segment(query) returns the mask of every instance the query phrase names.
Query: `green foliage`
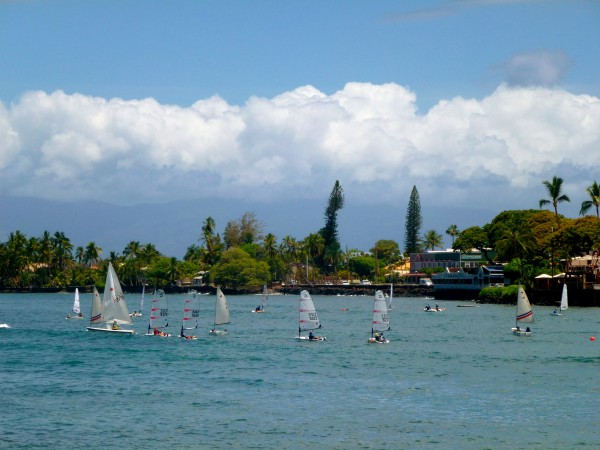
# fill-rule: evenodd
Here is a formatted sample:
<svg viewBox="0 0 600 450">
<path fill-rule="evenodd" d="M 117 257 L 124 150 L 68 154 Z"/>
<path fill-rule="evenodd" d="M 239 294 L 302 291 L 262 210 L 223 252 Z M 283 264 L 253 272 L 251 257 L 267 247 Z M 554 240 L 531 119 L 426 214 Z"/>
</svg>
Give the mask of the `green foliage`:
<svg viewBox="0 0 600 450">
<path fill-rule="evenodd" d="M 339 210 L 343 208 L 344 204 L 344 195 L 343 190 L 338 180 L 336 180 L 329 198 L 328 204 L 324 214 L 325 216 L 325 226 L 318 232 L 323 238 L 324 244 L 323 253 L 314 260 L 321 268 L 326 270 L 330 266 L 336 271 L 339 259 L 340 249 L 341 251 L 338 235 L 337 214 Z"/>
<path fill-rule="evenodd" d="M 498 287 L 487 287 L 481 290 L 479 296 L 480 300 L 486 303 L 497 303 L 502 304 L 511 303 L 515 303 L 517 295 L 518 287 L 517 285 L 508 285 L 510 286 Z"/>
<path fill-rule="evenodd" d="M 250 255 L 240 248 L 235 247 L 225 251 L 222 255 L 220 261 L 212 267 L 211 274 L 211 278 L 215 284 L 228 288 L 240 288 L 257 287 L 270 281 L 269 267 L 267 263 L 253 259 Z"/>
<path fill-rule="evenodd" d="M 390 264 L 399 260 L 401 256 L 398 243 L 392 240 L 379 240 L 375 243 L 374 247 L 369 250 L 372 254 L 376 254 L 379 261 L 386 265 Z"/>
<path fill-rule="evenodd" d="M 405 253 L 409 254 L 412 253 L 416 253 L 421 251 L 420 240 L 420 236 L 422 221 L 420 199 L 416 186 L 413 186 L 410 197 L 405 220 Z"/>
</svg>

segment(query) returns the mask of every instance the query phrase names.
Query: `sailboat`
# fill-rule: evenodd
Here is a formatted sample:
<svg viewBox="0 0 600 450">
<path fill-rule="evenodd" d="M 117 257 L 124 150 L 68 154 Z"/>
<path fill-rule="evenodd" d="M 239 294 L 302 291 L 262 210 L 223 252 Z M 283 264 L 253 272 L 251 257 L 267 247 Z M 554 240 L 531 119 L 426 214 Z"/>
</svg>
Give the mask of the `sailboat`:
<svg viewBox="0 0 600 450">
<path fill-rule="evenodd" d="M 226 329 L 222 330 L 218 330 L 217 327 L 218 325 L 222 325 L 230 323 L 230 315 L 226 298 L 225 296 L 219 287 L 217 287 L 215 307 L 215 311 L 214 322 L 213 328 L 210 330 L 210 334 L 217 335 L 223 335 L 227 333 Z"/>
<path fill-rule="evenodd" d="M 190 290 L 185 300 L 183 315 L 182 325 L 179 337 L 191 340 L 196 340 L 198 336 L 192 335 L 186 335 L 184 330 L 194 330 L 198 328 L 199 323 L 200 309 L 199 297 L 196 290 Z"/>
<path fill-rule="evenodd" d="M 262 304 L 257 307 L 251 312 L 255 313 L 262 313 L 266 312 L 267 305 L 268 299 L 268 292 L 267 285 L 265 284 L 263 285 L 262 298 Z"/>
<path fill-rule="evenodd" d="M 144 304 L 145 290 L 145 285 L 143 285 L 141 297 L 140 305 L 140 309 L 139 311 L 135 311 L 129 315 L 131 316 L 129 317 L 141 317 L 142 315 L 143 308 Z"/>
<path fill-rule="evenodd" d="M 153 336 L 168 337 L 172 335 L 165 331 L 169 327 L 168 318 L 169 314 L 168 301 L 164 291 L 161 289 L 157 289 L 154 293 L 150 310 L 150 315 L 148 327 L 146 335 Z"/>
<path fill-rule="evenodd" d="M 120 283 L 120 282 L 112 265 L 109 261 L 104 293 L 102 299 L 95 286 L 94 289 L 92 303 L 92 312 L 90 318 L 90 326 L 85 328 L 89 331 L 108 332 L 120 334 L 133 334 L 134 330 L 121 328 L 121 325 L 131 325 L 132 323 Z"/>
<path fill-rule="evenodd" d="M 72 311 L 76 314 L 73 316 L 67 313 L 66 319 L 81 319 L 84 317 L 83 316 L 80 309 L 80 299 L 79 292 L 78 288 L 75 288 L 74 301 Z"/>
<path fill-rule="evenodd" d="M 385 344 L 391 342 L 383 336 L 383 332 L 390 330 L 388 311 L 386 301 L 382 291 L 381 290 L 377 290 L 374 297 L 372 316 L 372 325 L 371 336 L 368 340 L 368 343 Z"/>
<path fill-rule="evenodd" d="M 299 332 L 296 338 L 297 340 L 316 341 L 325 341 L 327 337 L 321 336 L 314 336 L 311 330 L 320 329 L 321 325 L 312 299 L 307 289 L 300 292 L 299 307 Z M 305 336 L 301 334 L 304 331 L 309 331 L 309 335 Z"/>
<path fill-rule="evenodd" d="M 519 322 L 528 323 L 534 322 L 533 312 L 528 298 L 522 286 L 519 284 L 518 288 L 517 301 L 516 322 L 516 326 L 512 328 L 513 334 L 520 336 L 530 336 L 531 334 L 530 328 L 528 327 L 524 330 L 519 326 Z"/>
<path fill-rule="evenodd" d="M 388 311 L 394 309 L 393 300 L 393 284 L 394 283 L 390 284 L 390 292 L 389 297 L 386 297 L 386 304 Z"/>
<path fill-rule="evenodd" d="M 563 285 L 562 294 L 561 298 L 560 311 L 564 311 L 569 308 L 568 307 L 568 292 L 567 285 L 565 282 Z M 551 314 L 553 316 L 563 316 L 560 312 L 555 309 Z"/>
</svg>

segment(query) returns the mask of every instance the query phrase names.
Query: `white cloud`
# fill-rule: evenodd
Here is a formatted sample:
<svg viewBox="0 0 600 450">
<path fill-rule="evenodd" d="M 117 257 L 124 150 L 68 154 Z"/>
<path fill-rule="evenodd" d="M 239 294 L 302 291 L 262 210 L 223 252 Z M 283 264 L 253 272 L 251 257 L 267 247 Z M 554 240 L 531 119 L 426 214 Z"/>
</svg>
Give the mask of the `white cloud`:
<svg viewBox="0 0 600 450">
<path fill-rule="evenodd" d="M 562 175 L 571 189 L 583 189 L 592 182 L 600 160 L 600 99 L 553 89 L 502 86 L 482 100 L 457 98 L 441 101 L 424 115 L 417 114 L 415 93 L 396 84 L 349 83 L 341 90 L 328 96 L 308 85 L 270 99 L 253 97 L 243 107 L 231 106 L 218 96 L 199 101 L 190 107 L 162 105 L 152 99 L 130 101 L 98 98 L 77 94 L 29 92 L 8 108 L 0 104 L 0 173 L 2 193 L 53 199 L 95 199 L 127 204 L 183 198 L 225 197 L 269 200 L 326 195 L 338 178 L 347 194 L 363 201 L 391 200 L 405 204 L 413 184 L 418 186 L 422 199 L 429 197 L 448 204 L 491 204 L 513 194 L 523 202 L 521 193 L 530 190 L 528 207 L 534 207 L 545 194 L 540 181 Z M 579 174 L 569 185 L 569 173 Z"/>
<path fill-rule="evenodd" d="M 550 51 L 543 50 L 519 54 L 514 56 L 508 61 L 500 66 L 505 73 L 506 82 L 511 85 L 522 86 L 552 86 L 560 82 L 571 65 L 571 60 L 563 51 Z"/>
</svg>

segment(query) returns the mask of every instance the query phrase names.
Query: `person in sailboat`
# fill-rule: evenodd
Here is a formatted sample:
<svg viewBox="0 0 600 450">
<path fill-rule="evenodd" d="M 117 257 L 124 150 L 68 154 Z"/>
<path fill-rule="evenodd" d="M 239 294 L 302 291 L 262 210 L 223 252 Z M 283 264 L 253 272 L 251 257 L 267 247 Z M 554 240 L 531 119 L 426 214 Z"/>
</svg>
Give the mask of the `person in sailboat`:
<svg viewBox="0 0 600 450">
<path fill-rule="evenodd" d="M 431 308 L 429 304 L 427 304 L 425 308 L 426 311 L 429 311 Z"/>
<path fill-rule="evenodd" d="M 526 330 L 526 332 L 530 333 L 531 331 L 529 327 L 527 327 Z"/>
<path fill-rule="evenodd" d="M 119 326 L 116 320 L 115 320 L 112 325 L 112 330 L 118 330 L 119 328 Z"/>
<path fill-rule="evenodd" d="M 312 333 L 312 329 L 309 333 L 309 340 L 314 340 L 315 338 L 314 334 Z"/>
<path fill-rule="evenodd" d="M 554 309 L 553 314 L 556 315 L 557 313 L 557 309 Z"/>
<path fill-rule="evenodd" d="M 262 310 L 261 306 L 260 305 L 256 307 L 255 311 L 258 312 Z"/>
</svg>

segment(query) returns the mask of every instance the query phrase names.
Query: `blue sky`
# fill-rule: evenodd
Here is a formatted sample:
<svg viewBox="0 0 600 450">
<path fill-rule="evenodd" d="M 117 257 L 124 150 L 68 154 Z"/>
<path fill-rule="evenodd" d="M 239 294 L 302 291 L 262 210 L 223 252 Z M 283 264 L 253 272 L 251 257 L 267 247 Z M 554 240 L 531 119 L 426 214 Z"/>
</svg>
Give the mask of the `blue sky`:
<svg viewBox="0 0 600 450">
<path fill-rule="evenodd" d="M 79 244 L 100 240 L 105 249 L 120 251 L 129 240 L 153 241 L 161 251 L 181 257 L 189 244 L 195 243 L 203 218 L 216 215 L 218 229 L 252 209 L 280 239 L 288 233 L 300 239 L 322 227 L 324 205 L 337 178 L 346 192 L 346 223 L 340 223 L 341 244 L 366 250 L 379 238 L 403 240 L 405 209 L 413 184 L 420 190 L 425 229 L 443 233 L 449 224 L 482 225 L 504 209 L 536 208 L 546 195 L 541 182 L 555 175 L 565 178 L 565 192 L 572 198 L 562 213 L 575 218 L 600 164 L 600 1 L 479 0 L 449 1 L 183 1 L 42 0 L 38 1 L 0 1 L 0 195 L 4 211 L 0 218 L 0 240 L 16 228 L 35 236 L 58 227 Z M 102 202 L 119 208 L 125 216 L 139 208 L 168 210 L 174 223 L 179 223 L 175 202 L 218 206 L 199 208 L 196 222 L 172 235 L 168 223 L 160 231 L 138 223 L 135 228 L 104 234 L 84 223 L 67 225 L 49 209 L 42 221 L 15 207 L 15 199 L 73 206 Z"/>
</svg>

